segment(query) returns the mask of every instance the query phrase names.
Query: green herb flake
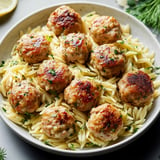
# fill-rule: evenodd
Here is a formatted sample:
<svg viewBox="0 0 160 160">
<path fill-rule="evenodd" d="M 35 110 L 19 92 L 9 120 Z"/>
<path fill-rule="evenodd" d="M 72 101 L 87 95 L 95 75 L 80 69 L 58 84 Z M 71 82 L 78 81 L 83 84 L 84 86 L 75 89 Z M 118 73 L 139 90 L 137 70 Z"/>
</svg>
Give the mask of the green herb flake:
<svg viewBox="0 0 160 160">
<path fill-rule="evenodd" d="M 78 66 L 74 65 L 73 64 L 72 68 L 76 68 Z"/>
<path fill-rule="evenodd" d="M 56 73 L 54 69 L 51 69 L 47 72 L 53 76 L 56 76 Z"/>
<path fill-rule="evenodd" d="M 115 132 L 117 130 L 113 128 L 112 131 L 113 132 Z"/>
<path fill-rule="evenodd" d="M 54 56 L 52 54 L 50 55 L 53 60 L 54 60 Z"/>
<path fill-rule="evenodd" d="M 114 62 L 114 59 L 112 58 L 108 59 L 113 62 Z"/>
<path fill-rule="evenodd" d="M 7 110 L 3 107 L 2 108 L 2 109 L 5 113 Z"/>
<path fill-rule="evenodd" d="M 86 129 L 86 124 L 83 125 L 79 128 L 83 130 Z"/>
<path fill-rule="evenodd" d="M 138 130 L 138 128 L 134 128 L 133 133 L 136 133 Z"/>
<path fill-rule="evenodd" d="M 127 129 L 126 127 L 125 131 L 129 131 L 131 128 L 130 124 L 128 127 L 127 125 Z"/>
<path fill-rule="evenodd" d="M 96 147 L 99 146 L 91 142 L 87 142 L 86 145 L 86 147 Z"/>
<path fill-rule="evenodd" d="M 46 106 L 44 107 L 48 107 L 50 104 L 50 103 L 48 103 L 44 105 Z"/>
<path fill-rule="evenodd" d="M 4 67 L 5 61 L 1 61 L 0 67 Z"/>
<path fill-rule="evenodd" d="M 26 92 L 25 91 L 24 96 L 27 96 L 28 94 L 28 92 Z"/>
<path fill-rule="evenodd" d="M 114 51 L 114 55 L 115 53 L 116 55 L 119 54 L 118 50 L 115 49 Z"/>
<path fill-rule="evenodd" d="M 65 44 L 69 44 L 71 43 L 67 40 L 66 42 L 65 40 Z"/>
<path fill-rule="evenodd" d="M 100 58 L 101 59 L 103 59 L 105 57 L 101 55 Z"/>
<path fill-rule="evenodd" d="M 21 103 L 17 102 L 15 106 L 15 108 Z"/>
<path fill-rule="evenodd" d="M 76 102 L 72 104 L 75 105 L 73 106 L 77 108 L 78 107 L 78 103 Z"/>
<path fill-rule="evenodd" d="M 51 42 L 53 37 L 48 35 L 45 37 L 48 42 Z"/>
<path fill-rule="evenodd" d="M 44 141 L 45 144 L 50 146 L 50 144 L 48 140 Z"/>
<path fill-rule="evenodd" d="M 124 44 L 124 42 L 125 41 L 121 40 L 116 41 L 120 44 Z"/>
<path fill-rule="evenodd" d="M 27 79 L 26 78 L 23 74 L 22 77 L 23 79 Z"/>
<path fill-rule="evenodd" d="M 68 144 L 68 146 L 71 150 L 75 150 L 75 147 L 73 143 L 69 143 L 71 144 Z"/>
<path fill-rule="evenodd" d="M 21 121 L 23 124 L 29 120 L 30 119 L 31 119 L 32 114 L 27 112 L 26 111 L 23 115 L 23 119 Z"/>
<path fill-rule="evenodd" d="M 47 80 L 51 85 L 53 83 L 52 80 L 47 79 Z"/>
<path fill-rule="evenodd" d="M 92 12 L 91 14 L 88 14 L 87 17 L 89 17 L 93 16 Z"/>
</svg>

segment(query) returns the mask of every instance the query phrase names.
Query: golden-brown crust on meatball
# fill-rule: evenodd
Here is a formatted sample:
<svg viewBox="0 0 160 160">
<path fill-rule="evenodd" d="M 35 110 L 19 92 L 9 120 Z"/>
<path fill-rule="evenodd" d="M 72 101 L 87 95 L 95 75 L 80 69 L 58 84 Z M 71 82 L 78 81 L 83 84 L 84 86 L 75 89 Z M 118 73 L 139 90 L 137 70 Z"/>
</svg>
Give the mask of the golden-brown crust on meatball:
<svg viewBox="0 0 160 160">
<path fill-rule="evenodd" d="M 31 113 L 35 112 L 38 107 L 39 107 L 40 103 L 40 99 L 41 95 L 39 91 L 37 90 L 33 84 L 28 82 L 25 80 L 23 80 L 23 81 L 15 83 L 13 85 L 11 89 L 8 93 L 8 98 L 9 102 L 13 108 L 14 108 L 16 112 L 23 114 L 27 113 Z"/>
<path fill-rule="evenodd" d="M 58 93 L 62 92 L 65 87 L 71 82 L 72 78 L 72 74 L 67 65 L 63 63 L 52 60 L 45 60 L 40 66 L 37 72 L 38 80 L 38 84 L 44 89 L 49 92 L 54 93 L 54 92 Z"/>
<path fill-rule="evenodd" d="M 125 60 L 125 56 L 123 55 L 121 50 L 112 44 L 106 44 L 99 46 L 95 48 L 91 54 L 90 60 L 90 64 L 99 71 L 100 74 L 106 78 L 110 78 L 114 76 L 118 76 L 121 72 L 122 74 L 124 70 Z"/>
<path fill-rule="evenodd" d="M 49 41 L 44 37 L 46 36 L 35 34 L 31 33 L 33 34 L 27 34 L 21 37 L 19 41 L 16 49 L 21 57 L 22 57 L 24 61 L 30 63 L 30 64 L 42 62 L 45 58 L 46 60 L 50 51 L 49 50 Z"/>
<path fill-rule="evenodd" d="M 91 24 L 90 33 L 95 42 L 100 45 L 102 44 L 106 44 L 116 42 L 116 41 L 121 39 L 121 30 L 119 22 L 113 17 L 111 16 L 100 16 L 96 18 L 95 18 L 93 22 Z"/>
<path fill-rule="evenodd" d="M 67 63 L 72 62 L 78 62 L 82 64 L 84 64 L 88 57 L 89 53 L 91 49 L 91 43 L 89 39 L 90 38 L 87 38 L 84 34 L 80 33 L 71 33 L 66 36 L 64 36 L 61 38 L 62 54 L 64 58 Z"/>
<path fill-rule="evenodd" d="M 71 8 L 68 6 L 62 6 L 58 8 L 53 12 L 52 12 L 48 20 L 47 27 L 51 30 L 53 30 L 56 36 L 59 36 L 62 32 L 65 35 L 69 33 L 73 33 L 76 32 L 74 33 L 81 32 L 82 30 L 82 23 L 81 16 Z"/>
<path fill-rule="evenodd" d="M 117 137 L 123 126 L 122 116 L 120 111 L 115 107 L 111 105 L 106 103 L 96 107 L 97 108 L 92 108 L 91 112 L 90 113 L 90 117 L 87 123 L 87 127 L 90 133 L 92 133 L 95 137 L 100 138 L 100 139 L 105 141 L 109 141 L 117 139 Z"/>
<path fill-rule="evenodd" d="M 49 137 L 59 139 L 63 139 L 68 138 L 74 134 L 74 128 L 75 120 L 73 114 L 68 110 L 62 106 L 59 106 L 55 107 L 54 105 L 51 107 L 47 108 L 43 114 L 42 115 L 42 124 L 43 132 Z"/>
<path fill-rule="evenodd" d="M 118 83 L 119 92 L 121 97 L 122 101 L 129 103 L 133 105 L 140 106 L 138 107 L 143 106 L 150 101 L 153 95 L 154 90 L 152 81 L 151 80 L 148 74 L 145 73 L 141 71 L 134 71 L 132 72 L 126 73 L 120 80 Z"/>
<path fill-rule="evenodd" d="M 77 79 L 73 80 L 69 86 L 65 89 L 64 94 L 64 98 L 67 103 L 81 111 L 87 111 L 91 109 L 91 108 L 96 106 L 99 100 L 100 95 L 100 91 L 95 82 L 87 80 L 75 80 Z"/>
</svg>

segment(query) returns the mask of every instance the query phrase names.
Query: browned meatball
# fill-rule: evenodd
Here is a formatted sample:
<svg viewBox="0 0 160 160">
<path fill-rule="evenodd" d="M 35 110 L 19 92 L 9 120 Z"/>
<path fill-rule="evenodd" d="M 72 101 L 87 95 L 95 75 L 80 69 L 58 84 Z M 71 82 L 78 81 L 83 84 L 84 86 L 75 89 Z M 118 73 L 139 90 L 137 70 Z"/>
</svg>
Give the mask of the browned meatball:
<svg viewBox="0 0 160 160">
<path fill-rule="evenodd" d="M 82 64 L 87 60 L 89 52 L 90 52 L 91 48 L 91 42 L 89 40 L 84 34 L 80 33 L 71 33 L 66 36 L 63 36 L 62 39 L 62 52 L 63 56 L 67 63 L 70 62 L 78 62 Z"/>
<path fill-rule="evenodd" d="M 122 101 L 127 102 L 133 104 L 131 105 L 141 106 L 145 105 L 152 97 L 154 90 L 152 82 L 149 76 L 145 73 L 141 71 L 133 71 L 135 72 L 130 72 L 125 74 L 118 83 L 119 91 Z"/>
<path fill-rule="evenodd" d="M 104 104 L 92 109 L 90 113 L 90 117 L 86 125 L 90 133 L 92 133 L 95 137 L 100 138 L 100 139 L 105 141 L 109 141 L 117 139 L 118 135 L 121 130 L 123 126 L 122 116 L 120 111 L 115 107 L 109 104 Z"/>
<path fill-rule="evenodd" d="M 39 107 L 40 103 L 40 95 L 41 95 L 39 91 L 30 83 L 25 80 L 18 82 L 13 84 L 13 86 L 9 92 L 8 93 L 8 98 L 9 102 L 13 108 L 14 108 L 16 112 L 23 114 L 27 113 L 31 113 L 35 111 Z"/>
<path fill-rule="evenodd" d="M 72 78 L 72 74 L 70 70 L 69 70 L 67 65 L 60 62 L 57 62 L 53 60 L 45 60 L 40 66 L 37 73 L 38 79 L 38 83 L 41 87 L 47 91 L 51 92 L 52 93 L 59 93 L 71 82 Z"/>
<path fill-rule="evenodd" d="M 115 42 L 120 39 L 121 39 L 121 31 L 119 22 L 113 17 L 111 16 L 102 16 L 95 18 L 95 19 L 91 24 L 90 32 L 92 37 L 93 37 L 94 41 L 100 45 L 103 44 L 111 43 Z"/>
<path fill-rule="evenodd" d="M 49 41 L 44 37 L 46 36 L 35 34 L 31 33 L 33 34 L 27 34 L 22 37 L 18 42 L 17 48 L 16 49 L 18 52 L 20 56 L 21 57 L 22 57 L 24 61 L 29 63 L 31 64 L 40 62 L 44 60 L 45 59 L 47 59 L 49 52 Z"/>
<path fill-rule="evenodd" d="M 69 138 L 70 135 L 71 137 L 74 133 L 74 128 L 75 120 L 73 114 L 68 110 L 62 106 L 54 107 L 54 105 L 51 107 L 46 109 L 42 116 L 42 124 L 43 132 L 49 137 L 59 139 Z"/>
<path fill-rule="evenodd" d="M 124 55 L 123 55 L 121 50 L 115 46 L 111 44 L 106 44 L 99 46 L 95 48 L 91 54 L 90 60 L 90 64 L 99 71 L 99 73 L 103 76 L 107 78 L 110 78 L 114 76 L 117 76 L 124 71 L 125 59 Z"/>
<path fill-rule="evenodd" d="M 68 6 L 62 6 L 58 8 L 53 12 L 52 12 L 48 20 L 47 26 L 51 31 L 52 29 L 57 36 L 59 36 L 62 32 L 65 35 L 69 33 L 73 33 L 76 32 L 74 33 L 81 32 L 82 30 L 82 23 L 81 16 L 71 8 Z"/>
<path fill-rule="evenodd" d="M 91 109 L 91 108 L 96 106 L 98 102 L 100 96 L 100 92 L 98 87 L 97 86 L 95 82 L 87 80 L 75 80 L 77 79 L 73 80 L 69 86 L 65 89 L 64 94 L 64 98 L 67 103 L 81 111 L 87 111 Z"/>
</svg>

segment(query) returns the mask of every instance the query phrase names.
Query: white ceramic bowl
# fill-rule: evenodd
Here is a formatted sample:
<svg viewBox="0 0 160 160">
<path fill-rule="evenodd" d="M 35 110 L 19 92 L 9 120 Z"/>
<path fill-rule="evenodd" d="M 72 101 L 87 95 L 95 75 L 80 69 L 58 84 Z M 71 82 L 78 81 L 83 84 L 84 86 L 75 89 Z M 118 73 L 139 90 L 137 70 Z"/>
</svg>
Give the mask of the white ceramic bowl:
<svg viewBox="0 0 160 160">
<path fill-rule="evenodd" d="M 142 128 L 139 129 L 136 133 L 131 136 L 124 139 L 112 145 L 103 148 L 99 148 L 86 150 L 71 151 L 67 150 L 56 149 L 52 147 L 46 145 L 40 141 L 34 138 L 25 130 L 21 127 L 15 124 L 6 118 L 1 108 L 0 111 L 0 116 L 9 127 L 25 140 L 35 146 L 42 149 L 52 153 L 55 153 L 63 155 L 78 156 L 84 156 L 95 155 L 99 154 L 106 153 L 116 150 L 126 145 L 134 140 L 148 129 L 154 121 L 158 116 L 160 108 L 159 109 L 160 101 L 159 97 L 155 102 L 153 107 L 149 114 L 148 113 L 147 119 Z M 111 7 L 107 6 L 103 4 L 91 3 L 80 3 L 74 2 L 76 3 L 65 3 L 74 9 L 82 15 L 92 11 L 95 11 L 101 15 L 108 15 L 113 16 L 122 24 L 129 24 L 131 27 L 132 35 L 140 39 L 146 47 L 147 46 L 150 50 L 152 50 L 156 53 L 155 62 L 156 66 L 160 66 L 160 61 L 158 61 L 160 58 L 160 47 L 158 41 L 154 37 L 150 31 L 140 22 L 133 17 L 123 12 Z M 52 6 L 39 11 L 28 16 L 16 24 L 5 36 L 0 44 L 0 59 L 3 60 L 7 59 L 10 55 L 11 50 L 13 46 L 19 38 L 19 34 L 20 30 L 26 31 L 29 26 L 33 28 L 37 26 L 46 24 L 48 18 L 51 12 L 61 5 L 60 3 L 59 5 Z M 2 97 L 0 97 L 0 100 L 2 100 Z"/>
</svg>

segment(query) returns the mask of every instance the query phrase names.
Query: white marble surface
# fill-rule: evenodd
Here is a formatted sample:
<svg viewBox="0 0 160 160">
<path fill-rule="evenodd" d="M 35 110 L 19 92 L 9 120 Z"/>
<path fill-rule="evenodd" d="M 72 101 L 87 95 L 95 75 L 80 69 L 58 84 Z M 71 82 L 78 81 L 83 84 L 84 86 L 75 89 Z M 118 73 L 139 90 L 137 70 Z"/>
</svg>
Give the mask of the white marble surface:
<svg viewBox="0 0 160 160">
<path fill-rule="evenodd" d="M 159 160 L 160 158 L 160 118 L 158 119 L 157 119 L 154 125 L 143 135 L 137 140 L 131 144 L 113 153 L 108 154 L 95 157 L 82 158 L 85 159 L 92 159 L 99 158 L 97 159 L 115 160 L 119 159 L 128 160 L 136 160 L 134 159 L 141 160 Z M 7 127 L 1 119 L 0 120 L 0 147 L 5 148 L 6 150 L 7 156 L 6 160 L 49 160 L 53 159 L 60 160 L 66 159 L 66 157 L 56 155 L 45 152 L 30 145 L 25 142 L 16 135 L 12 130 Z M 15 11 L 8 15 L 2 18 L 0 18 L 0 41 L 2 38 L 8 30 L 22 18 L 35 11 L 42 8 L 58 3 L 67 2 L 72 2 L 68 0 L 32 0 L 19 0 L 18 6 L 17 7 Z M 116 7 L 120 8 L 119 7 L 115 2 L 115 0 L 91 0 L 96 2 L 103 3 Z M 80 158 L 71 158 L 71 157 L 67 159 L 82 159 Z M 158 36 L 158 39 L 160 43 L 160 36 Z M 86 0 L 82 0 L 80 1 L 86 1 Z"/>
</svg>

